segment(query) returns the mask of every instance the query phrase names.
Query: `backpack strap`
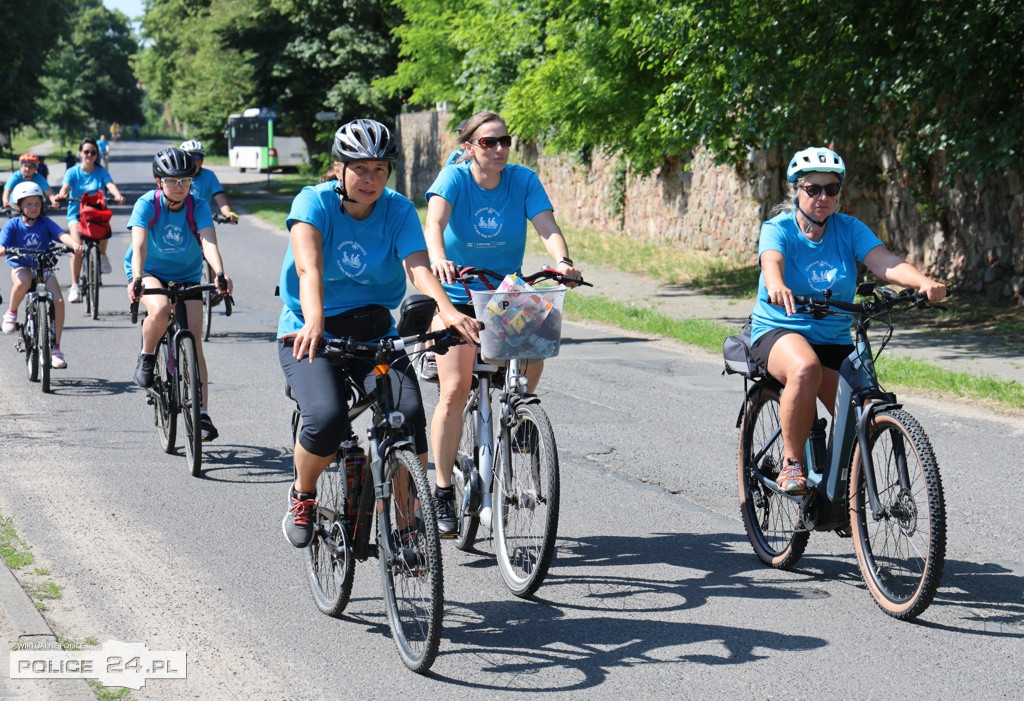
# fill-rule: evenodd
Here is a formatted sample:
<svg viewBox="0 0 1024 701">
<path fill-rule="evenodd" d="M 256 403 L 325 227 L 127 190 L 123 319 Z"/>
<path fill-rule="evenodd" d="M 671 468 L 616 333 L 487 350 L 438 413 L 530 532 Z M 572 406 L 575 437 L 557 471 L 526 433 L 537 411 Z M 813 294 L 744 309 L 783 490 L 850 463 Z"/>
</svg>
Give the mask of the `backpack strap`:
<svg viewBox="0 0 1024 701">
<path fill-rule="evenodd" d="M 190 194 L 185 198 L 186 212 L 186 220 L 189 227 L 202 249 L 202 243 L 195 217 L 194 210 L 194 197 Z M 154 199 L 154 214 L 152 218 L 149 222 L 147 228 L 152 228 L 160 216 L 162 204 L 162 190 L 157 190 Z"/>
</svg>

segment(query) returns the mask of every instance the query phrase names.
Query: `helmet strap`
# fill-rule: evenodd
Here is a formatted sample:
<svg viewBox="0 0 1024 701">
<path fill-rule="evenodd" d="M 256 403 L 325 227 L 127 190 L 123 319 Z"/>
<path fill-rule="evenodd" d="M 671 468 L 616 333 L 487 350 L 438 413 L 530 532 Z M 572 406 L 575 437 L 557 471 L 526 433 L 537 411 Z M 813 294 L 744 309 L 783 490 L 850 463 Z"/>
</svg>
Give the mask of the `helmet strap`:
<svg viewBox="0 0 1024 701">
<path fill-rule="evenodd" d="M 811 217 L 805 212 L 800 207 L 797 199 L 794 199 L 794 204 L 799 212 L 809 221 L 815 225 L 821 227 L 823 227 L 827 221 L 827 219 L 820 221 L 815 220 Z"/>
<path fill-rule="evenodd" d="M 339 183 L 335 188 L 335 192 L 341 195 L 342 202 L 355 202 L 355 200 L 349 197 L 344 182 L 344 180 L 347 169 L 347 163 L 343 163 L 341 177 L 338 182 Z M 344 206 L 340 207 L 344 212 Z"/>
</svg>

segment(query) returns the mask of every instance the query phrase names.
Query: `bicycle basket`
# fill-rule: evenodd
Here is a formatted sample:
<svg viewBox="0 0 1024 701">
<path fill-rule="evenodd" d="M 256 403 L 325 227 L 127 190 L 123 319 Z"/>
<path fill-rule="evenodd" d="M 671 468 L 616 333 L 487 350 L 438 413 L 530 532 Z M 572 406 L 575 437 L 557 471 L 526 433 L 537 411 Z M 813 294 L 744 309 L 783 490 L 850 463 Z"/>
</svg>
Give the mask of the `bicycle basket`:
<svg viewBox="0 0 1024 701">
<path fill-rule="evenodd" d="M 471 290 L 476 316 L 485 326 L 480 332 L 481 354 L 484 358 L 497 360 L 520 359 L 536 359 L 556 356 L 559 352 L 563 303 L 566 287 L 560 286 L 531 290 L 502 292 L 490 290 Z"/>
</svg>

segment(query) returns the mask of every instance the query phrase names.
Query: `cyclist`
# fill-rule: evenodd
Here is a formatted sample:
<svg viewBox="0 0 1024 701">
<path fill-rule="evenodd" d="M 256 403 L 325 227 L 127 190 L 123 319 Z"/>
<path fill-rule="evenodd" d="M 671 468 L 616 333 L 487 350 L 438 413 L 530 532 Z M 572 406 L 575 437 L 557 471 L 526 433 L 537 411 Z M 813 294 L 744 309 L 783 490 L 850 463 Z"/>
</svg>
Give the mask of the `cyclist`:
<svg viewBox="0 0 1024 701">
<path fill-rule="evenodd" d="M 535 172 L 525 166 L 508 164 L 511 141 L 505 122 L 496 112 L 484 111 L 470 117 L 458 135 L 464 154 L 461 161 L 443 168 L 427 192 L 428 207 L 424 231 L 432 269 L 459 310 L 474 313 L 470 297 L 461 284 L 453 283 L 458 267 L 473 266 L 505 274 L 519 272 L 524 258 L 528 220 L 533 223 L 559 273 L 575 279 L 581 276 L 568 255 L 567 244 L 555 220 L 552 205 Z M 458 346 L 436 360 L 441 395 L 431 423 L 431 441 L 434 455 L 439 532 L 444 536 L 455 534 L 457 527 L 451 473 L 462 430 L 462 412 L 469 395 L 476 348 Z M 525 368 L 531 392 L 536 387 L 544 364 L 538 361 Z M 435 327 L 442 323 L 435 318 Z"/>
<path fill-rule="evenodd" d="M 24 182 L 32 182 L 38 185 L 42 192 L 49 198 L 51 206 L 57 206 L 56 195 L 44 176 L 38 172 L 39 158 L 33 154 L 27 153 L 19 156 L 19 170 L 14 172 L 6 182 L 3 189 L 2 198 L 2 207 L 11 207 L 11 193 L 18 184 Z"/>
<path fill-rule="evenodd" d="M 43 191 L 35 182 L 22 182 L 15 186 L 11 199 L 20 211 L 20 216 L 9 220 L 0 232 L 0 255 L 5 255 L 8 248 L 16 247 L 40 250 L 47 248 L 52 242 L 60 242 L 77 249 L 85 248 L 51 219 L 42 215 Z M 16 330 L 17 310 L 25 296 L 29 292 L 34 276 L 33 269 L 36 265 L 35 257 L 8 257 L 11 268 L 12 286 L 8 310 L 3 314 L 2 333 L 12 333 Z M 65 314 L 65 309 L 60 287 L 55 272 L 51 271 L 46 274 L 46 286 L 53 297 L 55 321 L 54 345 L 51 355 L 51 367 L 55 369 L 67 368 L 66 360 L 60 346 Z"/>
<path fill-rule="evenodd" d="M 372 361 L 353 361 L 343 368 L 315 356 L 323 338 L 353 337 L 367 341 L 396 334 L 390 310 L 399 305 L 406 290 L 406 277 L 436 301 L 443 325 L 454 327 L 465 340 L 478 343 L 477 323 L 454 308 L 429 267 L 422 231 L 414 205 L 408 199 L 385 186 L 398 153 L 389 129 L 375 120 L 359 119 L 338 128 L 332 146 L 334 180 L 305 188 L 294 198 L 287 222 L 291 239 L 282 265 L 280 292 L 283 303 L 278 329 L 278 340 L 294 339 L 292 348 L 279 343 L 279 357 L 284 374 L 302 413 L 303 427 L 294 447 L 294 464 L 297 477 L 290 489 L 290 506 L 281 524 L 286 538 L 295 547 L 306 547 L 312 538 L 317 479 L 334 458 L 340 442 L 350 436 L 345 378 L 349 374 L 371 392 L 376 386 Z M 418 384 L 407 355 L 401 351 L 392 364 L 397 405 L 413 425 L 415 448 L 424 467 L 427 453 L 426 422 Z"/>
<path fill-rule="evenodd" d="M 97 147 L 99 152 L 98 161 L 101 166 L 109 170 L 109 141 L 107 140 L 105 135 L 101 135 L 97 141 Z"/>
<path fill-rule="evenodd" d="M 816 397 L 832 412 L 840 365 L 853 349 L 850 334 L 851 318 L 840 314 L 816 321 L 808 315 L 795 313 L 794 295 L 820 297 L 829 290 L 833 299 L 852 302 L 857 284 L 857 262 L 861 260 L 870 271 L 883 281 L 913 288 L 927 295 L 929 302 L 938 302 L 946 296 L 946 286 L 923 275 L 915 267 L 889 251 L 864 223 L 852 216 L 839 213 L 841 187 L 847 173 L 844 161 L 835 151 L 822 147 L 810 147 L 795 153 L 787 169 L 788 197 L 773 208 L 773 217 L 761 226 L 759 246 L 760 279 L 757 299 L 752 316 L 752 354 L 757 363 L 787 388 L 780 399 L 780 421 L 786 461 L 776 483 L 789 494 L 806 492 L 806 471 L 802 461 L 803 449 L 815 417 Z"/>
<path fill-rule="evenodd" d="M 173 282 L 200 283 L 204 258 L 212 265 L 222 294 L 230 294 L 233 288 L 232 280 L 226 277 L 220 282 L 224 269 L 208 204 L 205 200 L 195 199 L 193 213 L 198 232 L 194 234 L 188 221 L 187 204 L 195 162 L 187 153 L 174 147 L 161 150 L 153 157 L 152 169 L 157 188 L 144 194 L 135 204 L 128 222 L 132 243 L 125 256 L 124 267 L 128 280 L 128 297 L 133 302 L 141 300 L 147 312 L 142 328 L 142 348 L 134 375 L 137 384 L 145 388 L 153 384 L 157 345 L 165 332 L 170 318 L 169 298 L 161 295 L 136 295 L 134 281 L 141 280 L 144 288 L 162 288 Z M 194 336 L 202 386 L 200 426 L 202 440 L 209 443 L 220 435 L 209 416 L 208 373 L 202 343 L 202 299 L 185 301 L 187 320 L 187 326 Z M 159 214 L 155 202 L 158 191 L 162 193 Z"/>
<path fill-rule="evenodd" d="M 61 190 L 57 196 L 58 201 L 68 199 L 67 216 L 68 230 L 76 242 L 81 242 L 80 229 L 78 219 L 80 200 L 85 194 L 100 191 L 106 187 L 119 205 L 126 201 L 111 178 L 108 171 L 96 162 L 99 151 L 96 140 L 87 136 L 82 142 L 80 148 L 81 163 L 70 168 L 64 174 Z M 72 281 L 69 290 L 68 301 L 72 303 L 82 302 L 82 289 L 79 281 L 82 264 L 82 253 L 76 252 L 72 261 L 71 270 Z M 101 273 L 111 273 L 111 265 L 106 253 L 110 239 L 104 239 L 99 242 L 101 257 Z"/>
<path fill-rule="evenodd" d="M 219 180 L 213 171 L 203 168 L 203 162 L 205 158 L 205 150 L 202 143 L 196 140 L 189 140 L 182 143 L 179 148 L 192 156 L 197 165 L 197 173 L 193 180 L 191 193 L 194 197 L 206 200 L 212 209 L 215 203 L 223 216 L 229 217 L 237 223 L 238 215 L 233 212 Z"/>
</svg>

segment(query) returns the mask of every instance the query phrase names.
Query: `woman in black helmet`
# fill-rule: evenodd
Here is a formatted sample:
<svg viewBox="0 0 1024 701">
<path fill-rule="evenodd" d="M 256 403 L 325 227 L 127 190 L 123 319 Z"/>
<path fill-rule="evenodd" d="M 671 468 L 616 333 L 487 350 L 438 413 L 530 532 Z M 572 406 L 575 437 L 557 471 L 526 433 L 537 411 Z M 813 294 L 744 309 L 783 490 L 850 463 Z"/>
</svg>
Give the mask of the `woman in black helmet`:
<svg viewBox="0 0 1024 701">
<path fill-rule="evenodd" d="M 232 290 L 231 278 L 222 277 L 224 268 L 218 247 L 210 209 L 205 200 L 193 198 L 191 208 L 187 200 L 196 165 L 191 156 L 178 148 L 167 148 L 157 153 L 152 162 L 157 188 L 144 194 L 136 203 L 128 223 L 133 242 L 125 256 L 124 270 L 128 279 L 127 293 L 132 302 L 141 301 L 147 312 L 142 328 L 142 347 L 134 377 L 139 386 L 148 387 L 153 383 L 156 348 L 166 329 L 170 316 L 168 298 L 161 295 L 135 295 L 134 280 L 141 279 L 145 288 L 161 288 L 172 282 L 201 282 L 204 259 L 212 265 L 223 294 L 230 294 Z M 208 377 L 202 342 L 202 300 L 186 300 L 187 326 L 194 336 L 202 386 L 201 434 L 204 442 L 213 441 L 219 434 L 207 412 L 209 406 Z M 189 208 L 193 212 L 190 223 Z"/>
<path fill-rule="evenodd" d="M 408 199 L 385 186 L 398 152 L 387 127 L 373 120 L 360 119 L 340 127 L 334 136 L 332 179 L 303 189 L 294 199 L 287 221 L 291 239 L 284 259 L 279 286 L 283 307 L 279 320 L 278 339 L 294 339 L 293 346 L 279 345 L 279 357 L 285 376 L 302 412 L 303 426 L 294 448 L 296 479 L 291 489 L 291 505 L 282 523 L 285 536 L 294 547 L 307 547 L 312 537 L 317 478 L 335 457 L 340 442 L 351 433 L 347 412 L 346 374 L 361 379 L 369 392 L 375 385 L 372 363 L 353 361 L 344 369 L 315 356 L 323 338 L 353 337 L 367 341 L 396 334 L 390 310 L 398 307 L 406 292 L 406 277 L 437 302 L 441 319 L 469 342 L 478 342 L 476 321 L 456 311 L 430 269 L 421 227 L 414 205 Z M 391 366 L 400 409 L 413 423 L 415 448 L 425 467 L 427 450 L 426 422 L 416 377 L 404 352 Z"/>
</svg>

